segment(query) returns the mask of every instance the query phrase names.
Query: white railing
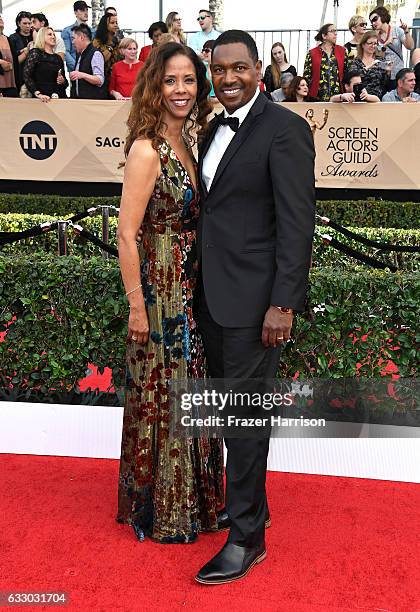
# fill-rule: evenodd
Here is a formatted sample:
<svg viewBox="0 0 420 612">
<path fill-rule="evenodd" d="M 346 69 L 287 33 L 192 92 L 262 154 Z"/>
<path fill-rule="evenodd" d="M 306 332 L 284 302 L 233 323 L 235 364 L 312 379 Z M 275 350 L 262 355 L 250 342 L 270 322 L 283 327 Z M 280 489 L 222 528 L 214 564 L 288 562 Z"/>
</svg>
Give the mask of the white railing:
<svg viewBox="0 0 420 612">
<path fill-rule="evenodd" d="M 285 48 L 287 56 L 289 62 L 296 67 L 298 74 L 302 74 L 305 57 L 308 50 L 317 44 L 314 39 L 317 29 L 295 29 L 293 30 L 248 30 L 256 41 L 260 57 L 264 67 L 270 62 L 270 54 L 271 48 L 274 42 L 282 42 Z M 124 29 L 124 32 L 136 39 L 140 47 L 150 44 L 147 32 L 127 29 Z M 343 29 L 338 31 L 337 43 L 342 45 L 352 38 L 349 31 Z M 420 46 L 420 27 L 414 27 L 410 29 L 416 42 L 416 47 Z M 404 57 L 405 65 L 409 66 L 410 56 L 410 52 L 404 49 Z"/>
</svg>

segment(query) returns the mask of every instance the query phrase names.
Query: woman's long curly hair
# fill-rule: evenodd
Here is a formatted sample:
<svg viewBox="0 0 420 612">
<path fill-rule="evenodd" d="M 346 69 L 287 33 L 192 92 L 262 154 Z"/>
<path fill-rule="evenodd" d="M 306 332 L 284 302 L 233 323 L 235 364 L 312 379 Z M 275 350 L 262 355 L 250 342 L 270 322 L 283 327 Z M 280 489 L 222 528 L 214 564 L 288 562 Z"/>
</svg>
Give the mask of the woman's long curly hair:
<svg viewBox="0 0 420 612">
<path fill-rule="evenodd" d="M 142 70 L 139 71 L 132 95 L 132 104 L 127 123 L 129 130 L 124 150 L 126 158 L 135 139 L 144 138 L 152 141 L 152 145 L 156 150 L 164 141 L 164 135 L 166 125 L 163 119 L 164 111 L 162 89 L 166 62 L 176 55 L 182 55 L 190 59 L 194 66 L 197 80 L 197 96 L 196 103 L 184 123 L 184 133 L 190 145 L 194 146 L 196 139 L 191 132 L 197 131 L 197 137 L 201 137 L 207 126 L 207 118 L 212 110 L 208 97 L 210 90 L 210 84 L 206 77 L 206 68 L 193 50 L 178 43 L 170 42 L 159 46 L 151 52 Z"/>
<path fill-rule="evenodd" d="M 101 44 L 108 44 L 108 26 L 109 22 L 114 15 L 110 13 L 105 13 L 101 18 L 98 24 L 96 31 L 95 38 L 101 42 Z"/>
</svg>

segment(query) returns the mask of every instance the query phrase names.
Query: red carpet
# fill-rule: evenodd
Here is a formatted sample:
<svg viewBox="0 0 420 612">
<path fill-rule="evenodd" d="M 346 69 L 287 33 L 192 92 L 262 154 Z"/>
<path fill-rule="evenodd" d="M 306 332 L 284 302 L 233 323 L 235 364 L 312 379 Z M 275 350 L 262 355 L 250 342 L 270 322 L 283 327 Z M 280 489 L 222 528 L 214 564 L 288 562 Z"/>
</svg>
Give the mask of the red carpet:
<svg viewBox="0 0 420 612">
<path fill-rule="evenodd" d="M 225 540 L 226 534 L 201 535 L 196 543 L 189 545 L 160 545 L 149 541 L 138 543 L 131 528 L 115 522 L 118 461 L 96 459 L 1 455 L 1 565 L 0 590 L 68 591 L 71 601 L 68 610 L 137 612 L 180 610 L 250 612 L 264 611 L 299 612 L 351 611 L 355 610 L 413 612 L 420 609 L 420 485 L 305 475 L 270 473 L 268 477 L 269 498 L 273 525 L 267 532 L 268 557 L 247 578 L 234 584 L 212 587 L 199 585 L 193 581 L 194 572 L 216 552 Z M 45 607 L 26 607 L 25 610 L 52 609 Z"/>
</svg>

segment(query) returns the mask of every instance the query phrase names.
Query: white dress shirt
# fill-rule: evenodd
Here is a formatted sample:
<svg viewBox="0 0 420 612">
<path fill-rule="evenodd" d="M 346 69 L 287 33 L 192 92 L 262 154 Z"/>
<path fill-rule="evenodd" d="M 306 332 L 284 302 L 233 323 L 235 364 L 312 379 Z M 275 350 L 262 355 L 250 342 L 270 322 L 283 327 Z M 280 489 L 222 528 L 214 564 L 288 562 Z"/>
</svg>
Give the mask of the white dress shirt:
<svg viewBox="0 0 420 612">
<path fill-rule="evenodd" d="M 235 132 L 227 125 L 220 125 L 217 129 L 212 141 L 203 161 L 202 172 L 202 176 L 208 192 L 209 191 L 219 164 L 227 148 L 235 135 Z M 237 117 L 239 120 L 239 127 L 243 122 L 257 98 L 260 92 L 258 87 L 254 96 L 248 103 L 238 109 L 230 115 L 225 109 L 224 114 L 225 117 Z"/>
</svg>

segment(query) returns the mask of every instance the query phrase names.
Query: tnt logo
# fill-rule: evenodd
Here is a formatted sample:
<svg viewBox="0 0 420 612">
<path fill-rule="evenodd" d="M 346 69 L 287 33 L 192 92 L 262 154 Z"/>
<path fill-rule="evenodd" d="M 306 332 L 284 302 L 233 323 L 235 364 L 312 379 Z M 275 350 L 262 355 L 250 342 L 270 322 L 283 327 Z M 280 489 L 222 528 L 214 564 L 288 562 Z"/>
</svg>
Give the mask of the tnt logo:
<svg viewBox="0 0 420 612">
<path fill-rule="evenodd" d="M 44 160 L 52 156 L 56 149 L 57 145 L 57 137 L 52 127 L 46 123 L 41 121 L 31 121 L 24 126 L 20 133 L 19 139 L 21 147 L 25 154 L 31 158 L 37 160 Z"/>
</svg>

